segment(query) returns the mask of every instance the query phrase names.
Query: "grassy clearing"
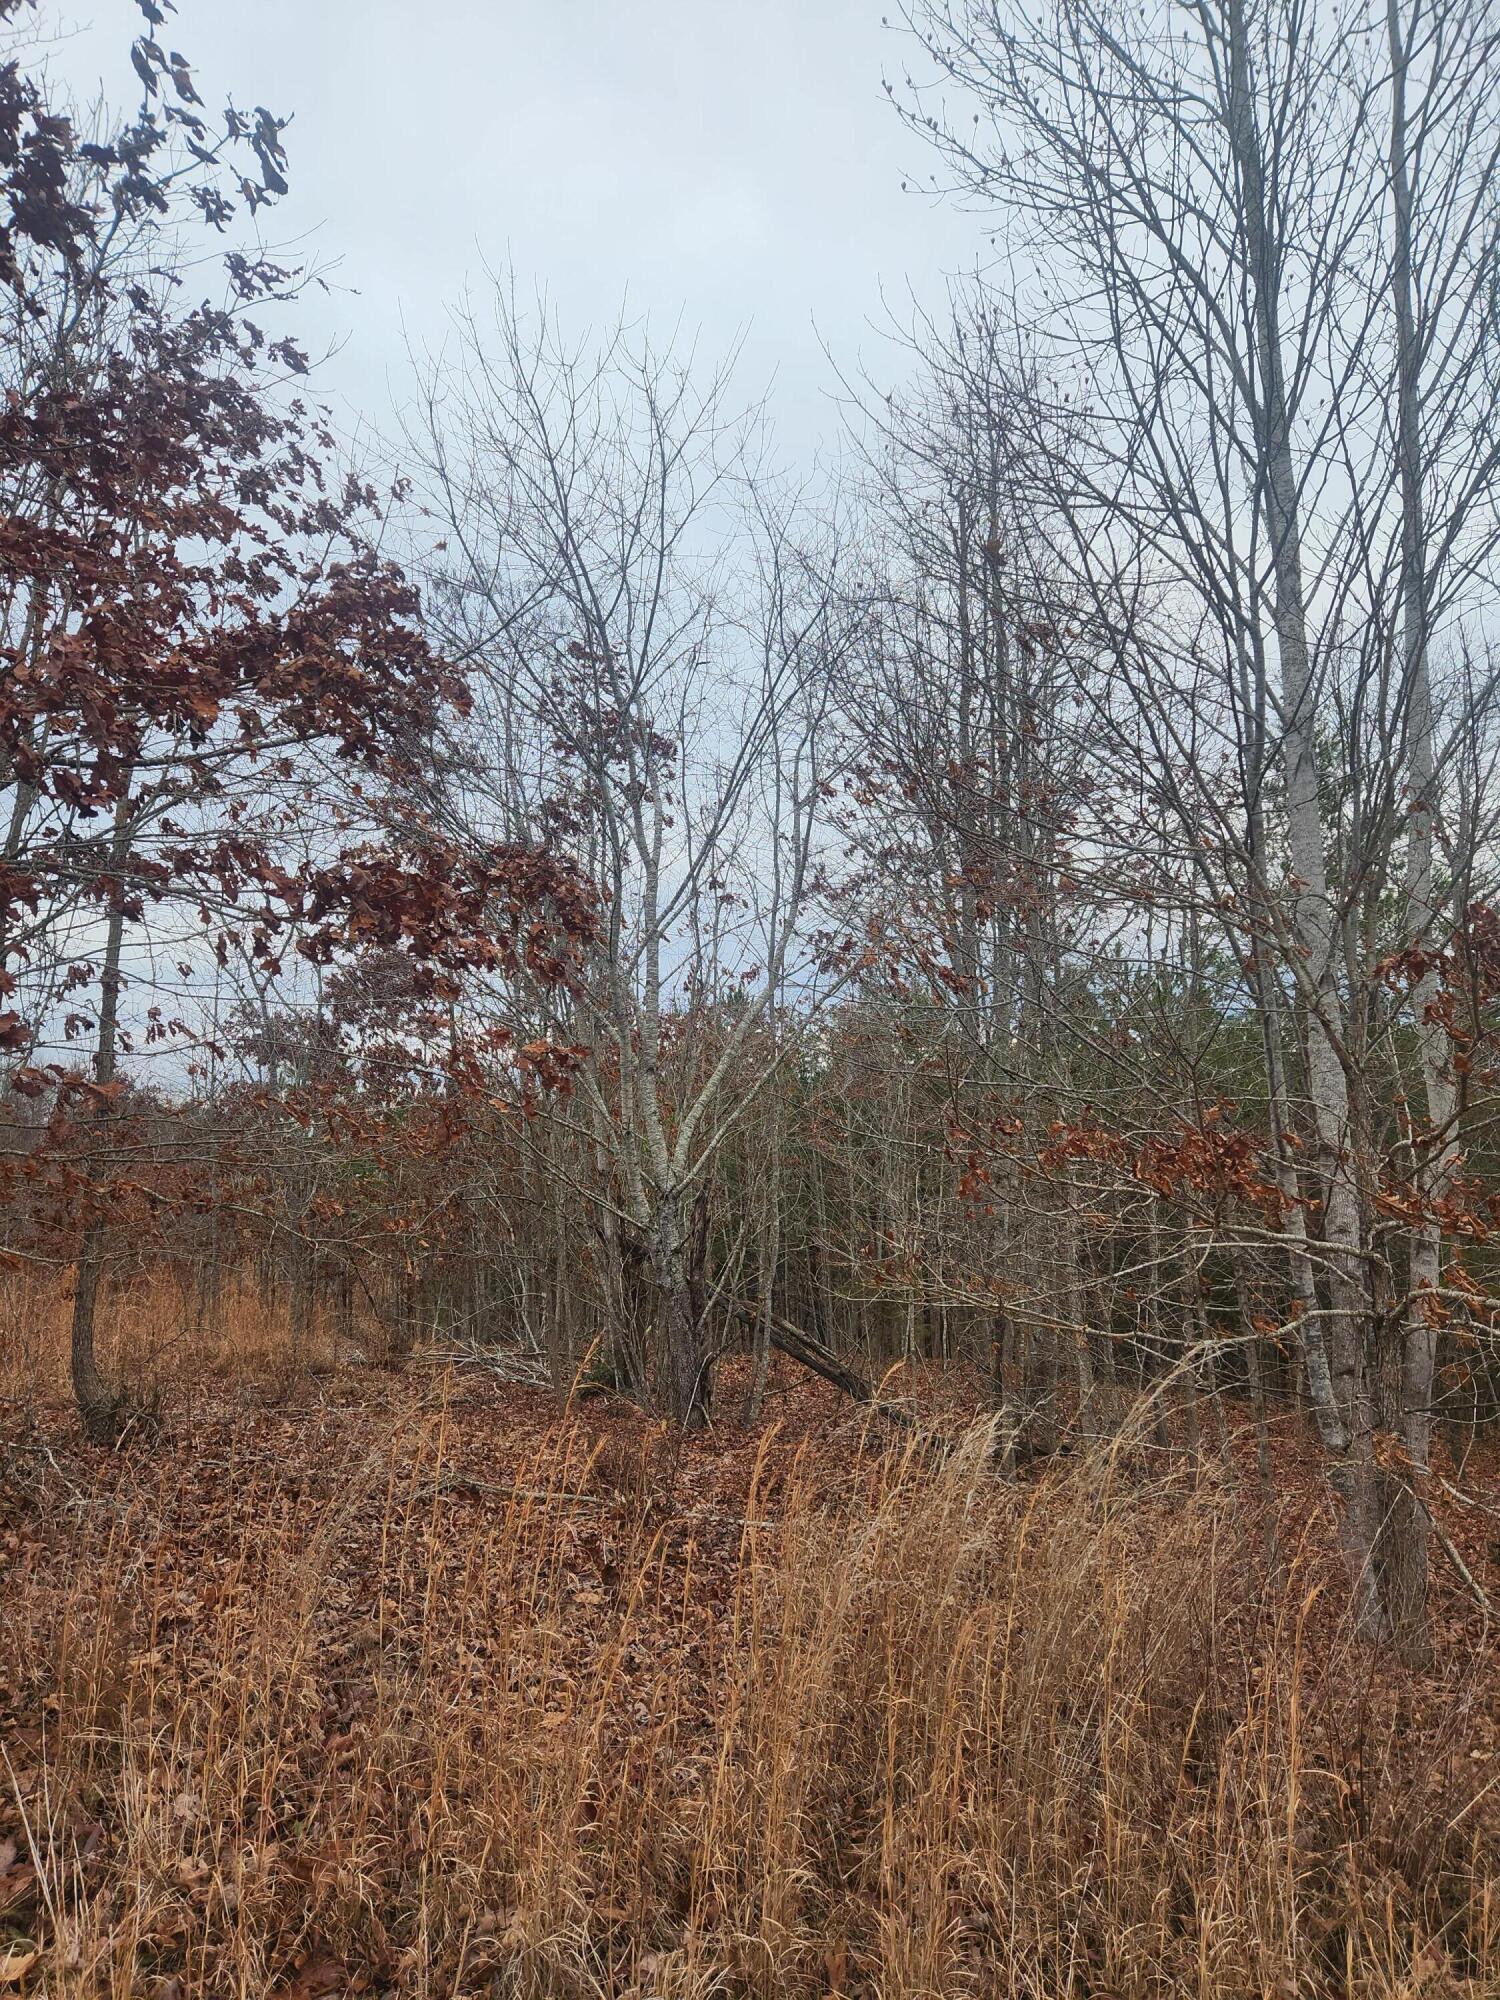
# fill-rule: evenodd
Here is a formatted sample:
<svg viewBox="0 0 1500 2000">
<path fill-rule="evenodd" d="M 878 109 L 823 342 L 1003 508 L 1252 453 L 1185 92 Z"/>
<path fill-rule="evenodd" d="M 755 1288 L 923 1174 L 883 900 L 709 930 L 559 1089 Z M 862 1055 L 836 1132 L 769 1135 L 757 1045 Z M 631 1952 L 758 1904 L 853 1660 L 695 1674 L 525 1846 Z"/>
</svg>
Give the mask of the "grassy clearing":
<svg viewBox="0 0 1500 2000">
<path fill-rule="evenodd" d="M 788 1390 L 779 1427 L 676 1449 L 631 1414 L 568 1412 L 501 1385 L 342 1375 L 285 1408 L 248 1407 L 243 1376 L 206 1412 L 116 1456 L 85 1453 L 46 1412 L 17 1417 L 5 1489 L 0 1964 L 12 1990 L 60 1996 L 563 1995 L 1201 1996 L 1486 1994 L 1500 1990 L 1493 1695 L 1478 1652 L 1455 1642 L 1435 1676 L 1385 1676 L 1343 1641 L 1321 1588 L 1326 1554 L 1312 1534 L 1274 1577 L 1244 1530 L 1242 1494 L 1226 1479 L 1147 1483 L 1120 1452 L 1076 1458 L 1032 1486 L 996 1482 L 979 1425 L 944 1455 L 880 1445 L 819 1389 Z"/>
</svg>

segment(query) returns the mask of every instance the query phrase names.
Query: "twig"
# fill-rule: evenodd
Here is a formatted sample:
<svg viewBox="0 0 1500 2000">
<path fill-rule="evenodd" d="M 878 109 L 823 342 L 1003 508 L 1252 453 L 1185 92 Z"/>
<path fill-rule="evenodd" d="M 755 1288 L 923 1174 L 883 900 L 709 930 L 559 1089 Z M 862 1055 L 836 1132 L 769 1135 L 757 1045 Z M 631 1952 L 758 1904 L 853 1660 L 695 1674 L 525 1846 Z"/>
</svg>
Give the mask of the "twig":
<svg viewBox="0 0 1500 2000">
<path fill-rule="evenodd" d="M 1429 1507 L 1425 1509 L 1433 1534 L 1484 1613 L 1486 1633 L 1494 1614 L 1494 1608 L 1489 1597 L 1472 1573 Z"/>
<path fill-rule="evenodd" d="M 1439 1475 L 1434 1475 L 1438 1484 L 1459 1504 L 1476 1509 L 1496 1519 L 1500 1519 L 1500 1508 L 1493 1507 L 1464 1492 Z"/>
</svg>

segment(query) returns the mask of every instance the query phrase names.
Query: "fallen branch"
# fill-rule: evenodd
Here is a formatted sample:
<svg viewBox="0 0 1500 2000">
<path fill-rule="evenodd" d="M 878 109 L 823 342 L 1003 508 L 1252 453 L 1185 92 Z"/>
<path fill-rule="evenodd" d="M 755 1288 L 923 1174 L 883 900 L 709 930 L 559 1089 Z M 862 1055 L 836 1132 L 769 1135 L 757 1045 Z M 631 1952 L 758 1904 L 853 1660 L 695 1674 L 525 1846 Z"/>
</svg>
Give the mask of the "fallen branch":
<svg viewBox="0 0 1500 2000">
<path fill-rule="evenodd" d="M 789 1322 L 771 1315 L 768 1327 L 771 1346 L 837 1387 L 854 1401 L 864 1405 L 894 1425 L 911 1430 L 920 1428 L 911 1414 L 880 1399 L 872 1385 L 862 1376 L 845 1365 L 825 1343 Z M 737 1300 L 732 1302 L 734 1310 L 753 1325 L 764 1324 L 761 1309 L 753 1303 Z"/>
<path fill-rule="evenodd" d="M 1427 1518 L 1435 1538 L 1484 1614 L 1486 1636 L 1495 1614 L 1495 1608 L 1487 1594 L 1474 1576 L 1450 1538 L 1428 1507 Z"/>
</svg>

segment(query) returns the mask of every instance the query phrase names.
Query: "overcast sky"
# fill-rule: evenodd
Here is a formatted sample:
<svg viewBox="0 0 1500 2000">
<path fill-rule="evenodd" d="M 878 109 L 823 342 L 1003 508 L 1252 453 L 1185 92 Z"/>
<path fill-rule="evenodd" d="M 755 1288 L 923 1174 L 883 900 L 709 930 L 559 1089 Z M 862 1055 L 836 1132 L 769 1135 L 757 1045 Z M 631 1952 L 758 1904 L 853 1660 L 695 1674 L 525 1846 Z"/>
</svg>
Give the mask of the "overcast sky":
<svg viewBox="0 0 1500 2000">
<path fill-rule="evenodd" d="M 339 261 L 336 296 L 309 305 L 299 323 L 310 344 L 337 338 L 344 348 L 320 375 L 323 393 L 386 426 L 405 373 L 405 342 L 440 338 L 445 305 L 488 265 L 510 264 L 523 288 L 544 284 L 570 329 L 610 319 L 624 291 L 634 310 L 667 324 L 679 315 L 716 352 L 746 330 L 742 390 L 776 384 L 773 403 L 784 455 L 803 461 L 836 426 L 819 335 L 846 361 L 862 351 L 885 372 L 897 364 L 868 329 L 886 296 L 935 298 L 945 271 L 972 264 L 985 248 L 980 220 L 900 186 L 927 177 L 933 165 L 887 103 L 881 77 L 902 67 L 903 42 L 881 23 L 882 0 L 408 0 L 183 0 L 161 38 L 188 55 L 207 104 L 263 104 L 295 119 L 287 134 L 293 189 L 271 225 L 279 241 L 310 233 L 305 249 Z M 44 16 L 77 29 L 52 56 L 54 70 L 87 95 L 103 76 L 112 102 L 137 101 L 128 43 L 143 24 L 132 0 L 95 0 L 86 9 L 43 0 Z"/>
</svg>

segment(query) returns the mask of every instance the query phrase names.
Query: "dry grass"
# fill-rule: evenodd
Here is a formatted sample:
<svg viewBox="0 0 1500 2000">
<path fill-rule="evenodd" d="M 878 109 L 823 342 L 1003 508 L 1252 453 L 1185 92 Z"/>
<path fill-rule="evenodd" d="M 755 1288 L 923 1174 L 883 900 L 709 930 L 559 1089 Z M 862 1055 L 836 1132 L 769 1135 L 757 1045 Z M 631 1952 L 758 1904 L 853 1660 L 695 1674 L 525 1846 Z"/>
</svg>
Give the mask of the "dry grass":
<svg viewBox="0 0 1500 2000">
<path fill-rule="evenodd" d="M 875 1454 L 836 1407 L 820 1429 L 674 1453 L 634 1421 L 572 1418 L 512 1392 L 448 1390 L 203 1421 L 189 1440 L 107 1461 L 46 1443 L 40 1472 L 13 1505 L 0 1667 L 11 1717 L 3 1782 L 18 1853 L 0 1877 L 0 1975 L 39 1954 L 12 1989 L 61 1996 L 562 1995 L 955 1996 L 1436 1996 L 1500 1992 L 1500 1909 L 1480 1714 L 1468 1679 L 1384 1682 L 1343 1645 L 1318 1591 L 1321 1557 L 1310 1547 L 1270 1589 L 1221 1484 L 1145 1489 L 1094 1459 L 1024 1489 L 994 1481 L 981 1428 L 941 1459 Z"/>
<path fill-rule="evenodd" d="M 330 1372 L 349 1351 L 330 1312 L 319 1308 L 294 1340 L 286 1314 L 269 1308 L 257 1288 L 245 1278 L 227 1278 L 212 1300 L 204 1297 L 191 1277 L 178 1282 L 154 1273 L 117 1276 L 101 1293 L 96 1334 L 99 1357 L 107 1375 L 142 1410 L 177 1404 L 189 1390 L 223 1388 L 271 1393 L 292 1388 L 304 1375 Z M 0 1277 L 0 1321 L 7 1333 L 0 1350 L 0 1399 L 25 1406 L 56 1404 L 69 1397 L 68 1342 L 72 1308 L 71 1273 L 39 1268 Z"/>
</svg>

